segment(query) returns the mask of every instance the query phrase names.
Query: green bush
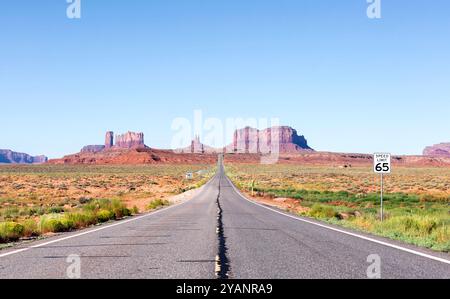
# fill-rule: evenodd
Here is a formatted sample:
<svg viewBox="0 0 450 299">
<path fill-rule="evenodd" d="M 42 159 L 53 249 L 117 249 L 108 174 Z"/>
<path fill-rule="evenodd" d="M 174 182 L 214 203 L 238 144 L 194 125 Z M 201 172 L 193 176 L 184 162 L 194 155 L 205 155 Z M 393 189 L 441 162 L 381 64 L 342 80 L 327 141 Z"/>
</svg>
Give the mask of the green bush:
<svg viewBox="0 0 450 299">
<path fill-rule="evenodd" d="M 330 206 L 326 206 L 317 204 L 314 204 L 308 214 L 309 214 L 309 216 L 317 218 L 324 218 L 328 219 L 330 218 L 334 218 L 338 216 L 338 214 L 334 209 L 334 208 Z"/>
<path fill-rule="evenodd" d="M 87 227 L 98 223 L 98 219 L 96 214 L 94 212 L 86 211 L 79 211 L 81 212 L 65 213 L 64 218 L 71 222 L 73 224 L 73 228 L 78 228 L 76 229 Z"/>
<path fill-rule="evenodd" d="M 157 199 L 155 200 L 154 200 L 148 205 L 148 209 L 151 210 L 157 209 L 157 208 L 169 205 L 169 202 L 167 200 Z"/>
<path fill-rule="evenodd" d="M 131 215 L 131 211 L 128 209 L 126 207 L 121 201 L 116 199 L 112 200 L 106 199 L 98 199 L 90 202 L 84 206 L 83 205 L 83 210 L 86 211 L 96 213 L 101 210 L 105 210 L 110 211 L 116 216 L 113 216 L 117 219 L 123 218 L 123 217 Z"/>
<path fill-rule="evenodd" d="M 60 206 L 51 207 L 47 209 L 39 207 L 26 208 L 20 211 L 15 207 L 3 210 L 3 214 L 6 214 L 10 219 L 14 215 L 19 215 L 28 217 L 41 215 L 48 211 L 53 213 L 45 215 L 40 217 L 39 224 L 32 219 L 26 219 L 20 224 L 12 221 L 8 222 L 0 223 L 0 243 L 8 242 L 17 240 L 22 237 L 28 237 L 37 236 L 43 233 L 55 232 L 55 233 L 68 231 L 81 228 L 115 219 L 120 219 L 124 217 L 129 216 L 133 213 L 140 213 L 136 205 L 132 210 L 128 209 L 120 200 L 97 199 L 99 200 L 90 200 L 79 210 L 75 212 L 68 212 L 64 213 L 64 208 Z M 167 203 L 160 201 L 157 205 L 164 205 Z"/>
<path fill-rule="evenodd" d="M 49 207 L 46 212 L 49 214 L 57 214 L 62 213 L 64 212 L 64 208 L 59 206 L 51 206 L 53 207 Z"/>
<path fill-rule="evenodd" d="M 115 217 L 116 219 L 120 219 L 127 216 L 131 216 L 131 211 L 125 207 L 125 205 L 120 201 L 115 199 L 111 201 L 111 206 L 113 213 L 114 211 Z"/>
<path fill-rule="evenodd" d="M 41 216 L 45 214 L 46 212 L 47 211 L 43 208 L 38 206 L 34 206 L 36 207 L 33 207 L 29 209 L 28 210 L 28 216 L 33 216 L 37 215 Z"/>
<path fill-rule="evenodd" d="M 9 242 L 16 241 L 22 237 L 24 233 L 24 226 L 20 224 L 13 222 L 2 222 L 4 223 L 0 223 L 0 242 Z"/>
<path fill-rule="evenodd" d="M 117 207 L 113 209 L 113 213 L 115 214 L 115 218 L 118 219 L 120 219 L 124 217 L 131 216 L 131 211 L 128 209 L 124 207 Z"/>
<path fill-rule="evenodd" d="M 64 231 L 69 231 L 75 228 L 75 223 L 70 219 L 64 216 L 64 217 L 61 218 L 60 221 L 63 226 Z"/>
<path fill-rule="evenodd" d="M 48 216 L 45 216 L 41 218 L 40 223 L 40 229 L 42 233 L 48 233 L 50 232 L 55 233 L 67 231 L 68 229 L 65 224 L 61 221 L 61 219 L 56 217 L 52 215 Z"/>
<path fill-rule="evenodd" d="M 101 210 L 97 212 L 98 223 L 99 222 L 101 223 L 106 222 L 115 218 L 115 214 L 111 211 L 107 210 Z"/>
<path fill-rule="evenodd" d="M 139 210 L 137 206 L 133 206 L 132 210 L 132 214 L 135 214 L 133 215 L 138 214 L 139 214 Z"/>
<path fill-rule="evenodd" d="M 31 237 L 40 235 L 40 234 L 37 223 L 34 220 L 30 219 L 26 219 L 22 224 L 24 227 L 23 237 Z"/>
<path fill-rule="evenodd" d="M 395 230 L 409 236 L 420 236 L 425 237 L 429 236 L 432 232 L 440 226 L 439 219 L 429 216 L 424 216 L 413 215 L 409 216 L 403 216 L 393 217 L 379 224 L 379 230 L 384 231 Z"/>
</svg>

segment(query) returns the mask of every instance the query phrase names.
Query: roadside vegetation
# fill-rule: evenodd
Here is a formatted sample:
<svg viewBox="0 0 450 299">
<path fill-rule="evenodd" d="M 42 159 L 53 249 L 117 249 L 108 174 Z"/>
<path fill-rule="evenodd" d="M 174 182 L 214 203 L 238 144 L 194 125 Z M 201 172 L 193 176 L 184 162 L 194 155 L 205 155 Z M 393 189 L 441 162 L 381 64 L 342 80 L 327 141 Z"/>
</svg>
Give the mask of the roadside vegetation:
<svg viewBox="0 0 450 299">
<path fill-rule="evenodd" d="M 109 221 L 121 219 L 140 212 L 157 209 L 171 204 L 166 198 L 202 186 L 214 175 L 215 167 L 208 165 L 174 165 L 140 166 L 69 166 L 49 165 L 15 166 L 1 165 L 0 170 L 0 243 L 8 243 L 17 241 L 21 239 L 34 238 L 51 233 L 65 232 L 83 228 Z M 194 172 L 193 179 L 189 180 L 185 178 L 186 172 Z"/>
<path fill-rule="evenodd" d="M 0 222 L 0 242 L 4 243 L 17 241 L 21 238 L 25 238 L 36 237 L 48 233 L 57 233 L 70 231 L 113 220 L 117 220 L 132 215 L 132 211 L 124 206 L 124 204 L 117 200 L 100 199 L 102 200 L 93 200 L 84 205 L 80 208 L 65 212 L 53 213 L 45 214 L 39 217 L 28 217 L 14 221 Z"/>
<path fill-rule="evenodd" d="M 153 201 L 148 205 L 148 209 L 151 210 L 153 210 L 166 206 L 170 205 L 170 202 L 166 200 L 158 199 L 157 199 Z"/>
<path fill-rule="evenodd" d="M 380 194 L 374 192 L 377 187 L 379 177 L 370 173 L 370 168 L 364 168 L 339 170 L 332 168 L 328 168 L 329 176 L 326 167 L 315 167 L 304 168 L 300 166 L 272 165 L 270 171 L 264 166 L 252 165 L 249 172 L 249 165 L 229 165 L 227 171 L 233 182 L 243 191 L 257 200 L 261 199 L 270 200 L 276 205 L 278 199 L 286 198 L 294 199 L 296 204 L 286 208 L 299 215 L 314 218 L 334 224 L 398 240 L 439 251 L 450 252 L 450 169 L 397 169 L 387 180 L 387 192 L 384 197 L 384 221 L 380 222 Z M 308 177 L 308 169 L 317 180 L 313 184 Z M 425 173 L 434 179 L 430 180 L 421 177 Z M 371 174 L 373 187 L 366 181 Z M 350 191 L 343 191 L 342 185 L 348 185 Z M 433 174 L 441 178 L 438 183 Z M 324 186 L 328 186 L 333 191 L 325 190 Z M 358 173 L 366 173 L 361 178 Z"/>
</svg>

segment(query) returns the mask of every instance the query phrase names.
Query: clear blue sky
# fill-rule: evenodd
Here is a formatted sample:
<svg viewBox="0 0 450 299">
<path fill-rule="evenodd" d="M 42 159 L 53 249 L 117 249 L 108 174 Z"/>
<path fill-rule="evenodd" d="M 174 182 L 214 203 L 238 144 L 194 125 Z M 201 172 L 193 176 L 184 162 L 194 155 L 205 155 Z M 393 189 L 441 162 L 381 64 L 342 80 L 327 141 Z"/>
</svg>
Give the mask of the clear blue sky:
<svg viewBox="0 0 450 299">
<path fill-rule="evenodd" d="M 21 1 L 5 0 L 0 4 L 0 147 L 33 154 L 45 154 L 51 157 L 77 152 L 83 145 L 103 143 L 105 131 L 124 132 L 128 130 L 144 131 L 148 146 L 167 148 L 174 133 L 170 128 L 174 117 L 193 118 L 193 109 L 201 109 L 206 117 L 279 117 L 283 124 L 292 126 L 306 136 L 311 146 L 317 150 L 356 152 L 388 151 L 399 154 L 419 154 L 426 145 L 450 140 L 450 0 L 382 0 L 382 20 L 371 20 L 366 17 L 367 0 L 141 0 L 82 0 L 82 19 L 73 21 L 66 17 L 66 0 Z M 382 114 L 377 112 L 382 105 L 390 108 Z"/>
</svg>

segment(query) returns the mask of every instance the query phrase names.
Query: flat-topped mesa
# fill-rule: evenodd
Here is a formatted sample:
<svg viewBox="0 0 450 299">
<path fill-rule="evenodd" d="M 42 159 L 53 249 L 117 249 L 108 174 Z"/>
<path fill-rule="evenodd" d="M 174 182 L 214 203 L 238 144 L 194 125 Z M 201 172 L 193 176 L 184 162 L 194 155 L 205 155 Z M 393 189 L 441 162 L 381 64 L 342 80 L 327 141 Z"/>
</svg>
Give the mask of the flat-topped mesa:
<svg viewBox="0 0 450 299">
<path fill-rule="evenodd" d="M 88 145 L 83 147 L 80 152 L 83 153 L 97 153 L 102 151 L 106 148 L 105 147 L 104 145 Z"/>
<path fill-rule="evenodd" d="M 114 147 L 119 148 L 129 149 L 134 148 L 142 148 L 146 147 L 144 143 L 144 134 L 142 133 L 129 132 L 120 135 L 116 135 L 115 140 L 116 138 Z"/>
<path fill-rule="evenodd" d="M 146 148 L 144 141 L 144 134 L 140 133 L 128 132 L 124 134 L 114 136 L 114 132 L 108 131 L 105 135 L 105 145 L 90 145 L 86 146 L 81 149 L 81 153 L 89 154 L 93 154 L 100 153 L 104 151 L 119 149 L 129 149 Z"/>
<path fill-rule="evenodd" d="M 259 130 L 254 128 L 248 127 L 241 129 L 235 131 L 232 145 L 226 148 L 227 153 L 231 151 L 237 153 L 271 153 L 275 152 L 286 153 L 293 153 L 305 151 L 312 151 L 312 149 L 308 146 L 307 141 L 304 136 L 299 136 L 296 130 L 287 126 L 281 126 L 277 127 L 273 127 L 263 130 Z"/>
<path fill-rule="evenodd" d="M 47 163 L 48 161 L 48 157 L 44 155 L 40 155 L 38 156 L 34 156 L 33 159 L 33 164 L 40 164 Z"/>
<path fill-rule="evenodd" d="M 424 156 L 441 157 L 450 157 L 450 143 L 441 143 L 432 146 L 426 147 L 423 153 Z"/>
<path fill-rule="evenodd" d="M 0 163 L 13 164 L 40 164 L 45 163 L 49 160 L 48 159 L 47 157 L 42 155 L 40 156 L 33 156 L 23 153 L 14 152 L 14 151 L 6 149 L 0 149 Z"/>
</svg>

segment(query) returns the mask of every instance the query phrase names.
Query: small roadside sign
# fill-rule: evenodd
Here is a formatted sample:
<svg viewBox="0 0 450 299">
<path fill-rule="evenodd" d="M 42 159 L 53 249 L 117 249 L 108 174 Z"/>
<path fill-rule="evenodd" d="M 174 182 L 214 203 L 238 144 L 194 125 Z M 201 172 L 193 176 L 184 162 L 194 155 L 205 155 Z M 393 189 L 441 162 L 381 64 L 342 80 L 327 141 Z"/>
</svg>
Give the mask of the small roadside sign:
<svg viewBox="0 0 450 299">
<path fill-rule="evenodd" d="M 380 215 L 380 220 L 382 221 L 384 220 L 383 199 L 383 190 L 384 186 L 383 177 L 384 174 L 390 174 L 391 172 L 391 154 L 389 153 L 376 153 L 375 152 L 373 161 L 374 159 L 373 169 L 376 174 L 380 174 L 381 176 L 381 194 Z"/>
<path fill-rule="evenodd" d="M 380 174 L 392 173 L 391 172 L 391 154 L 389 153 L 375 153 L 374 156 L 374 172 Z"/>
</svg>

